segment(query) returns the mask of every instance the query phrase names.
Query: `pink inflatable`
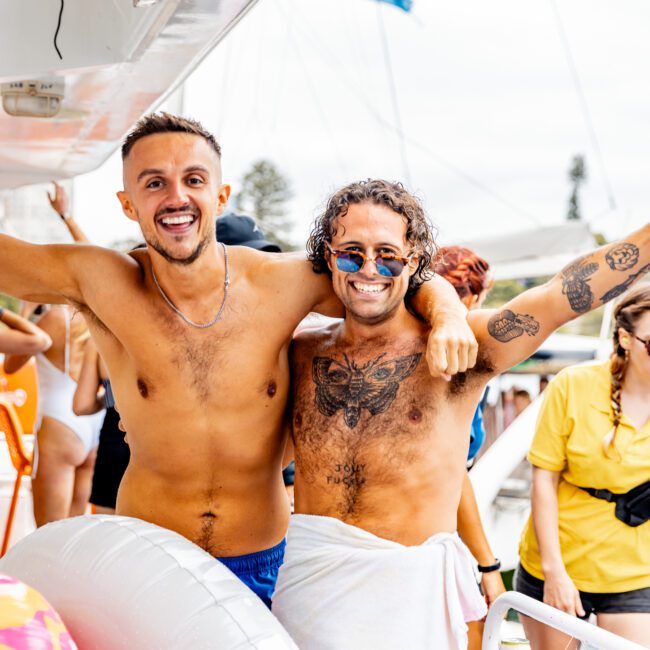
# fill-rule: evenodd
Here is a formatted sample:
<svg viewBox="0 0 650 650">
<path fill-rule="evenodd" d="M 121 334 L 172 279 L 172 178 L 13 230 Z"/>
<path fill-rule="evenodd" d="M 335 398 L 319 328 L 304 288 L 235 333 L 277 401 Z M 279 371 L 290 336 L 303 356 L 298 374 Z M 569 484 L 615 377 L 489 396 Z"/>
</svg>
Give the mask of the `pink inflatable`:
<svg viewBox="0 0 650 650">
<path fill-rule="evenodd" d="M 76 646 L 58 614 L 40 593 L 23 583 L 8 576 L 0 575 L 0 648 L 10 648 L 14 650 L 78 650 Z"/>
</svg>

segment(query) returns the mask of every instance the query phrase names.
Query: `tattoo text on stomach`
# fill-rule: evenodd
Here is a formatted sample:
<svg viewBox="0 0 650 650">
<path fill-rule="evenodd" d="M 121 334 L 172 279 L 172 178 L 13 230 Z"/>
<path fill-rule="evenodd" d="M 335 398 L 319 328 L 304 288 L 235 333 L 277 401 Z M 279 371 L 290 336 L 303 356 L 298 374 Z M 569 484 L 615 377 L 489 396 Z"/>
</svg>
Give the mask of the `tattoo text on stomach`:
<svg viewBox="0 0 650 650">
<path fill-rule="evenodd" d="M 334 485 L 342 484 L 349 488 L 358 487 L 366 483 L 366 479 L 364 475 L 366 464 L 352 463 L 339 463 L 335 464 L 333 473 L 326 477 L 327 484 Z"/>
</svg>

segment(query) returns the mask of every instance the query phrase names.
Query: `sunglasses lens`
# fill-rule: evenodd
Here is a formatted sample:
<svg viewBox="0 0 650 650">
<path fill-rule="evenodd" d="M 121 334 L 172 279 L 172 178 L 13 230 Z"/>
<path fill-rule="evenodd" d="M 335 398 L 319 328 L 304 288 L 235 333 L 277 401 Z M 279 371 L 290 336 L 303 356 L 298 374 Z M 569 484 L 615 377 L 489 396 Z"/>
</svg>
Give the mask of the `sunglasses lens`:
<svg viewBox="0 0 650 650">
<path fill-rule="evenodd" d="M 357 272 L 363 265 L 363 258 L 359 255 L 353 253 L 337 252 L 336 257 L 336 266 L 341 272 L 352 273 Z"/>
<path fill-rule="evenodd" d="M 385 277 L 398 277 L 402 272 L 404 268 L 404 264 L 401 260 L 390 257 L 379 256 L 376 261 L 378 272 Z"/>
</svg>

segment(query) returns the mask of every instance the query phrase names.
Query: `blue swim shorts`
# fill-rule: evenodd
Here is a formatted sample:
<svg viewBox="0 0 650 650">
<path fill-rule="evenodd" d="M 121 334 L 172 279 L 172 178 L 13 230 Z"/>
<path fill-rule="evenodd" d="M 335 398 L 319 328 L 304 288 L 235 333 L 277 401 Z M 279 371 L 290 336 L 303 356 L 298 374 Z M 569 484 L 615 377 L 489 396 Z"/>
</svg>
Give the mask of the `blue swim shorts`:
<svg viewBox="0 0 650 650">
<path fill-rule="evenodd" d="M 260 598 L 270 610 L 272 597 L 275 587 L 279 569 L 283 561 L 286 543 L 284 538 L 279 544 L 267 550 L 245 555 L 233 557 L 215 557 L 230 570 Z"/>
</svg>

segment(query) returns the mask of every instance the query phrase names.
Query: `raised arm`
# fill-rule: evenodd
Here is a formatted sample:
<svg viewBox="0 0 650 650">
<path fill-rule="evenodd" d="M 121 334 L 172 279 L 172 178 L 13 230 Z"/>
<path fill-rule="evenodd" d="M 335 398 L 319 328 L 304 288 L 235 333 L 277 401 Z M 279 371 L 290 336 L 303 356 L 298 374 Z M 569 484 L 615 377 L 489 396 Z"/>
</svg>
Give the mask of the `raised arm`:
<svg viewBox="0 0 650 650">
<path fill-rule="evenodd" d="M 524 292 L 497 310 L 475 310 L 467 317 L 478 340 L 481 359 L 490 367 L 491 373 L 497 374 L 528 358 L 550 334 L 563 324 L 621 295 L 636 281 L 650 271 L 650 224 L 621 241 L 601 248 L 572 262 L 546 284 Z"/>
<path fill-rule="evenodd" d="M 8 329 L 0 330 L 0 352 L 5 353 L 4 370 L 10 374 L 19 370 L 29 359 L 33 355 L 46 350 L 51 346 L 52 341 L 49 335 L 26 319 L 8 310 L 0 308 L 0 322 L 4 323 Z M 13 357 L 9 355 L 26 355 L 23 357 Z"/>
<path fill-rule="evenodd" d="M 69 231 L 75 242 L 82 243 L 91 243 L 80 227 L 75 221 L 70 211 L 69 203 L 69 199 L 65 190 L 62 186 L 53 181 L 54 189 L 54 194 L 47 193 L 50 204 L 53 209 L 60 217 Z"/>
<path fill-rule="evenodd" d="M 83 303 L 78 277 L 77 269 L 84 266 L 83 259 L 87 258 L 90 266 L 90 259 L 87 252 L 82 252 L 86 247 L 78 247 L 74 245 L 33 245 L 7 235 L 0 235 L 0 291 L 19 298 L 39 303 L 59 304 L 68 301 Z"/>
</svg>

